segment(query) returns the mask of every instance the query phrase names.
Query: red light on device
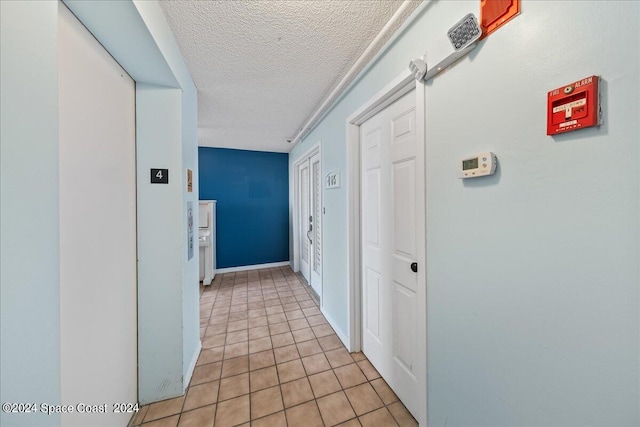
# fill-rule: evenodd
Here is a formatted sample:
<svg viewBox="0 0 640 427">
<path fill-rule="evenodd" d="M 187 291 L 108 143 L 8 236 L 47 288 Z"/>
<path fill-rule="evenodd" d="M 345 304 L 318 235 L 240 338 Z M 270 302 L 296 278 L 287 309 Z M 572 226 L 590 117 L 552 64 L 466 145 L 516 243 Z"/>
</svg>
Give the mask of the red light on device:
<svg viewBox="0 0 640 427">
<path fill-rule="evenodd" d="M 599 76 L 591 76 L 561 87 L 548 92 L 547 135 L 554 135 L 589 127 L 600 125 L 599 106 Z"/>
</svg>

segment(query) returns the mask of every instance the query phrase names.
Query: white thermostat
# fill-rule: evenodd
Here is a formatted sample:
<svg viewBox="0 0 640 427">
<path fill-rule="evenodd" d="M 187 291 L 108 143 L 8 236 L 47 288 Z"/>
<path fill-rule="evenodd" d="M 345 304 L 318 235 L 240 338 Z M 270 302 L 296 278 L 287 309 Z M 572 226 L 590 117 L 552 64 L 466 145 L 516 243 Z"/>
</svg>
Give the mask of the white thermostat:
<svg viewBox="0 0 640 427">
<path fill-rule="evenodd" d="M 457 174 L 459 178 L 472 178 L 490 175 L 494 174 L 496 169 L 497 161 L 496 155 L 492 152 L 481 152 L 472 156 L 463 158 L 459 160 Z"/>
</svg>

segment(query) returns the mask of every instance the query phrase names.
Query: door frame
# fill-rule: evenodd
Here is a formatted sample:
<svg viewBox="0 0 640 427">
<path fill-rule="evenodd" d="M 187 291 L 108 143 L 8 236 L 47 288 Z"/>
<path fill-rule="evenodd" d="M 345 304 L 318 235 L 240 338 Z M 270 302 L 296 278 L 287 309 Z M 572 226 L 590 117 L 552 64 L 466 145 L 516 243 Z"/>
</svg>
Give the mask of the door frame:
<svg viewBox="0 0 640 427">
<path fill-rule="evenodd" d="M 360 125 L 411 91 L 415 89 L 416 103 L 416 131 L 418 140 L 425 144 L 425 85 L 415 80 L 408 68 L 397 76 L 382 89 L 351 114 L 346 121 L 347 175 L 347 206 L 348 218 L 347 225 L 348 247 L 347 257 L 348 273 L 348 343 L 350 352 L 357 352 L 362 350 L 362 291 L 361 270 L 362 266 L 361 249 L 361 185 L 360 180 L 361 172 L 360 155 L 361 157 Z M 425 283 L 424 300 L 418 308 L 418 337 L 425 337 L 418 344 L 418 358 L 425 363 L 419 363 L 420 371 L 418 372 L 420 383 L 425 385 L 421 388 L 421 408 L 418 423 L 423 426 L 427 425 L 427 344 L 426 257 L 426 243 L 427 235 L 425 229 L 425 259 L 421 282 Z M 423 160 L 426 180 L 426 146 Z M 425 195 L 425 216 L 426 214 L 426 193 Z M 425 193 L 427 190 L 425 181 Z"/>
<path fill-rule="evenodd" d="M 300 272 L 300 258 L 301 250 L 299 241 L 301 232 L 299 218 L 300 197 L 298 169 L 301 164 L 309 159 L 316 154 L 320 155 L 320 175 L 322 180 L 322 169 L 321 140 L 318 140 L 297 159 L 293 164 L 291 173 L 293 176 L 293 260 L 293 272 Z M 323 303 L 323 286 L 321 282 L 320 287 L 321 291 L 319 296 L 320 298 L 320 306 L 322 309 Z M 321 205 L 323 202 L 322 185 L 320 190 Z M 321 227 L 321 233 L 324 234 L 324 227 Z M 322 215 L 319 220 L 322 222 Z M 311 170 L 309 176 L 311 180 Z M 323 261 L 322 254 L 321 261 Z"/>
</svg>

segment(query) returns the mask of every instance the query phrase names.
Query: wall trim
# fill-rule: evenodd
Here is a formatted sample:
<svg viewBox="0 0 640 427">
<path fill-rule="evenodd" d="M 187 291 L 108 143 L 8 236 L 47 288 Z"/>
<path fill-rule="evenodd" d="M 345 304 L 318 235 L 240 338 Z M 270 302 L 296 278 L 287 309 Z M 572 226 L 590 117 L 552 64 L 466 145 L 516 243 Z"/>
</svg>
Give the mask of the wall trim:
<svg viewBox="0 0 640 427">
<path fill-rule="evenodd" d="M 350 342 L 348 338 L 344 333 L 337 325 L 337 324 L 322 306 L 320 309 L 323 315 L 338 337 L 342 342 L 349 352 L 355 352 L 350 347 Z"/>
<path fill-rule="evenodd" d="M 233 267 L 223 268 L 216 269 L 215 274 L 221 274 L 233 272 L 244 271 L 258 269 L 274 268 L 277 267 L 290 266 L 290 262 L 288 259 L 287 261 L 250 265 Z"/>
<path fill-rule="evenodd" d="M 183 382 L 183 390 L 185 393 L 190 383 L 193 373 L 195 369 L 198 358 L 202 349 L 202 341 L 198 339 L 198 343 L 191 362 L 188 369 L 184 375 Z"/>
</svg>

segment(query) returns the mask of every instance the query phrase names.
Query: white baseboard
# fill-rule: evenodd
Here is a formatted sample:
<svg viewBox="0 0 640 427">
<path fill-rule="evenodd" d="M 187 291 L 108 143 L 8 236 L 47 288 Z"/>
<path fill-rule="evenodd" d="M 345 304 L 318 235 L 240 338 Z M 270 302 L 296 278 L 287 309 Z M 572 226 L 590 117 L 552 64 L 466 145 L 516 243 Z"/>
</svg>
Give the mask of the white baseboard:
<svg viewBox="0 0 640 427">
<path fill-rule="evenodd" d="M 321 312 L 324 316 L 330 325 L 334 330 L 336 334 L 348 351 L 352 351 L 350 349 L 350 344 L 349 346 L 350 341 L 348 338 L 348 336 L 344 334 L 342 330 L 338 328 L 336 324 L 328 313 L 322 308 L 321 307 Z"/>
<path fill-rule="evenodd" d="M 216 269 L 216 274 L 221 274 L 233 272 L 244 271 L 258 269 L 273 268 L 277 267 L 290 266 L 290 261 L 282 261 L 284 262 L 279 262 L 262 264 L 242 266 L 235 267 L 221 268 Z"/>
<path fill-rule="evenodd" d="M 185 392 L 189 384 L 195 368 L 198 359 L 202 348 L 202 343 L 200 339 L 198 341 L 198 345 L 188 369 L 183 380 L 183 386 Z"/>
</svg>

